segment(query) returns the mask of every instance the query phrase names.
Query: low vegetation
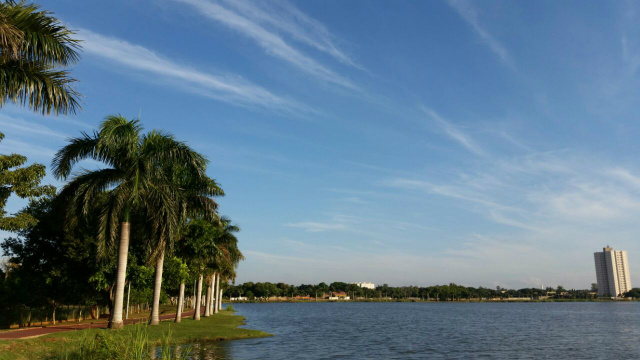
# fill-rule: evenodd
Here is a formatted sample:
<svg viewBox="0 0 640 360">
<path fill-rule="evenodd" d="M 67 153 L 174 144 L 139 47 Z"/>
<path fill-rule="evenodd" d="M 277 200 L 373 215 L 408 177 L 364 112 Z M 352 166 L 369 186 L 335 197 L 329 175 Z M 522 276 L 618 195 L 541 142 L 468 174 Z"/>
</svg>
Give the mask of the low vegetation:
<svg viewBox="0 0 640 360">
<path fill-rule="evenodd" d="M 92 329 L 51 334 L 33 339 L 0 341 L 0 360 L 19 359 L 17 360 L 36 359 L 68 360 L 83 359 L 120 359 L 124 360 L 137 359 L 149 359 L 153 356 L 158 359 L 181 359 L 188 353 L 189 343 L 207 341 L 241 339 L 269 336 L 270 334 L 260 331 L 241 328 L 244 323 L 244 317 L 235 315 L 231 311 L 225 310 L 214 316 L 197 321 L 185 319 L 180 323 L 175 323 L 168 321 L 161 322 L 159 326 L 150 326 L 143 324 L 126 326 L 120 330 L 114 331 L 106 329 Z M 178 344 L 188 345 L 177 347 Z"/>
</svg>

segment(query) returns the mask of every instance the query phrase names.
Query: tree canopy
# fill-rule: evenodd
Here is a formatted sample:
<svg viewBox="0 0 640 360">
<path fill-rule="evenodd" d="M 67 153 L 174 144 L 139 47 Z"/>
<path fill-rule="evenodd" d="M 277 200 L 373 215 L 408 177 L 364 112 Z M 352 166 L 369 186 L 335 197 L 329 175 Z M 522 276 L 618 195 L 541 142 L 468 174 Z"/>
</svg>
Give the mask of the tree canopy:
<svg viewBox="0 0 640 360">
<path fill-rule="evenodd" d="M 48 11 L 40 10 L 37 5 L 13 1 L 0 2 L 0 107 L 8 101 L 25 106 L 43 114 L 64 114 L 75 113 L 80 107 L 79 101 L 80 95 L 72 85 L 75 81 L 64 68 L 77 62 L 79 58 L 80 41 L 73 37 L 74 33 L 65 26 Z"/>
<path fill-rule="evenodd" d="M 47 195 L 53 195 L 55 192 L 55 187 L 48 185 L 40 185 L 42 179 L 45 175 L 45 166 L 37 163 L 27 166 L 23 166 L 27 161 L 27 157 L 17 154 L 12 154 L 8 155 L 0 155 L 0 229 L 7 231 L 18 231 L 26 228 L 35 225 L 36 219 L 28 211 L 22 211 L 14 215 L 8 216 L 5 207 L 10 196 L 13 194 L 20 198 L 34 200 Z M 0 132 L 0 141 L 4 140 L 4 134 Z"/>
</svg>

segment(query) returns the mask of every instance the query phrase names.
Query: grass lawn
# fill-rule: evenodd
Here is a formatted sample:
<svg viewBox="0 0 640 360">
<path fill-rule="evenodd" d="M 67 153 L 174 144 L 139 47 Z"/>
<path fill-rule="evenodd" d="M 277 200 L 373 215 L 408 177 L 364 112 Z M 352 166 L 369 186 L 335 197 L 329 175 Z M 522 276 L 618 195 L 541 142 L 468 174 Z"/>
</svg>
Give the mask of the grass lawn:
<svg viewBox="0 0 640 360">
<path fill-rule="evenodd" d="M 160 344 L 167 339 L 167 335 L 171 332 L 170 343 L 175 344 L 206 340 L 227 340 L 253 338 L 269 336 L 271 335 L 262 331 L 240 328 L 244 323 L 244 317 L 235 315 L 230 311 L 225 310 L 213 316 L 196 321 L 185 317 L 180 324 L 170 321 L 164 321 L 158 326 L 145 326 L 145 333 L 148 337 L 149 343 Z M 118 337 L 126 338 L 135 337 L 136 325 L 128 325 L 121 330 L 91 329 L 50 334 L 33 339 L 11 340 L 0 340 L 0 360 L 29 359 L 43 359 L 54 358 L 76 348 L 89 337 L 93 338 L 100 333 L 117 341 Z"/>
</svg>

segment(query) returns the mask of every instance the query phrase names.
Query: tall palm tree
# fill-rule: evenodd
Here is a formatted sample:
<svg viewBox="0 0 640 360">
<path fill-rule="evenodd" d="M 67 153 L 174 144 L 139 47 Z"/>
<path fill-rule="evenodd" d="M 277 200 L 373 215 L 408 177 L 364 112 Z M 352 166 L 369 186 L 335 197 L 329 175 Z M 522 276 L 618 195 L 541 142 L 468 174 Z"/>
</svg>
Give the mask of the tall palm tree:
<svg viewBox="0 0 640 360">
<path fill-rule="evenodd" d="M 98 194 L 108 193 L 108 200 L 99 218 L 98 242 L 100 251 L 104 253 L 106 248 L 115 243 L 120 228 L 117 269 L 114 300 L 114 310 L 109 327 L 114 328 L 123 327 L 122 314 L 130 231 L 130 218 L 133 210 L 144 214 L 148 224 L 152 224 L 157 234 L 163 235 L 167 233 L 162 227 L 169 227 L 178 222 L 179 215 L 175 212 L 178 206 L 168 206 L 176 200 L 175 190 L 167 173 L 165 164 L 180 163 L 195 177 L 205 177 L 206 159 L 185 144 L 176 140 L 170 135 L 156 131 L 141 135 L 142 128 L 138 120 L 129 120 L 121 116 L 109 116 L 101 123 L 99 131 L 91 135 L 84 133 L 82 137 L 71 139 L 69 143 L 56 154 L 53 161 L 53 172 L 58 179 L 67 179 L 76 163 L 85 159 L 92 159 L 103 163 L 108 166 L 102 169 L 90 171 L 85 170 L 75 176 L 65 187 L 61 195 L 69 199 L 68 219 L 72 222 L 88 213 Z"/>
<path fill-rule="evenodd" d="M 167 163 L 165 167 L 166 175 L 171 181 L 169 185 L 172 189 L 171 193 L 174 197 L 173 201 L 164 203 L 165 207 L 175 207 L 175 209 L 162 209 L 166 217 L 175 212 L 178 214 L 177 222 L 173 222 L 168 219 L 160 224 L 154 244 L 154 248 L 158 249 L 154 288 L 153 305 L 149 323 L 153 325 L 159 325 L 159 305 L 162 279 L 163 261 L 166 250 L 172 247 L 175 239 L 179 234 L 180 229 L 186 222 L 188 218 L 197 216 L 210 221 L 218 221 L 218 216 L 216 212 L 217 204 L 211 197 L 224 195 L 223 191 L 214 180 L 199 174 L 192 174 L 188 168 L 179 163 Z"/>
<path fill-rule="evenodd" d="M 76 63 L 78 59 L 79 41 L 73 38 L 74 32 L 68 29 L 52 16 L 51 12 L 39 10 L 39 6 L 10 0 L 0 3 L 0 107 L 7 101 L 28 106 L 35 111 L 45 114 L 63 114 L 74 113 L 80 108 L 79 101 L 80 94 L 71 86 L 76 80 L 70 77 L 69 71 L 58 69 Z"/>
<path fill-rule="evenodd" d="M 216 284 L 215 289 L 215 304 L 213 304 L 214 313 L 218 313 L 221 308 L 222 304 L 221 300 L 222 296 L 222 290 L 220 286 L 221 279 L 229 280 L 230 279 L 235 279 L 235 270 L 238 264 L 244 257 L 238 247 L 238 240 L 234 233 L 240 232 L 240 228 L 232 223 L 230 219 L 224 217 L 219 221 L 218 233 L 215 241 L 217 252 L 210 267 L 215 269 L 216 276 L 215 277 Z"/>
<path fill-rule="evenodd" d="M 209 265 L 219 251 L 215 244 L 218 228 L 217 224 L 211 221 L 199 218 L 191 218 L 186 225 L 181 233 L 180 246 L 180 256 L 188 265 L 193 273 L 197 274 L 196 305 L 196 310 L 194 314 L 194 320 L 200 320 L 202 285 L 204 274 L 210 271 Z"/>
</svg>

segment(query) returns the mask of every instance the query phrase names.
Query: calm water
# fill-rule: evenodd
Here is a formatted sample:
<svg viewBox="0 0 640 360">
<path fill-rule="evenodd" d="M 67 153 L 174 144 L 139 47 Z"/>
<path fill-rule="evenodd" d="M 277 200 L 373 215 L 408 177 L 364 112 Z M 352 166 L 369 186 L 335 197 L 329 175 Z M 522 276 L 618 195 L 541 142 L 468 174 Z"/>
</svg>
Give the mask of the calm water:
<svg viewBox="0 0 640 360">
<path fill-rule="evenodd" d="M 606 303 L 356 303 L 303 303 L 233 304 L 240 314 L 247 317 L 247 327 L 266 331 L 276 335 L 270 338 L 196 344 L 193 359 L 334 359 L 338 358 L 361 359 L 462 359 L 484 358 L 491 359 L 567 359 L 571 358 L 590 359 L 640 359 L 640 303 Z"/>
</svg>

